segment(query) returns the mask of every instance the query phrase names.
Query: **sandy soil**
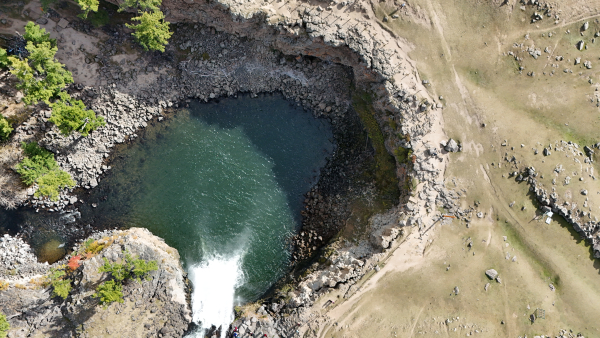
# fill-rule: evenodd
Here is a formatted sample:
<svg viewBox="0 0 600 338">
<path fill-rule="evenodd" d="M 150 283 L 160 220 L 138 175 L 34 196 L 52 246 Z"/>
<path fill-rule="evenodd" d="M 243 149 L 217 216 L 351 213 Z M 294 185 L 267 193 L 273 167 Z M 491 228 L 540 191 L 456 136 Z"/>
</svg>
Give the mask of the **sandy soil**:
<svg viewBox="0 0 600 338">
<path fill-rule="evenodd" d="M 584 163 L 583 147 L 597 142 L 597 60 L 599 41 L 591 42 L 600 27 L 597 22 L 599 8 L 595 2 L 565 2 L 554 6 L 559 18 L 530 23 L 531 16 L 537 9 L 517 3 L 474 3 L 458 0 L 453 1 L 417 0 L 405 4 L 389 1 L 372 3 L 377 19 L 411 47 L 408 54 L 415 62 L 421 78 L 433 84 L 428 89 L 433 97 L 443 96 L 445 133 L 461 142 L 464 151 L 451 155 L 445 178 L 446 185 L 461 192 L 462 208 L 474 207 L 475 211 L 469 227 L 458 219 L 448 225 L 438 226 L 422 241 L 415 233 L 393 253 L 383 267 L 365 283 L 360 292 L 347 301 L 339 300 L 333 309 L 324 310 L 316 323 L 303 327 L 306 336 L 333 337 L 375 337 L 452 336 L 512 337 L 557 334 L 560 329 L 570 329 L 592 337 L 600 334 L 600 327 L 595 319 L 600 311 L 600 262 L 593 259 L 589 246 L 558 216 L 548 226 L 528 194 L 528 186 L 508 174 L 533 165 L 541 175 L 540 181 L 550 190 L 553 186 L 562 198 L 580 206 L 585 204 L 592 220 L 599 214 L 599 183 L 593 176 L 598 165 Z M 484 273 L 490 267 L 499 271 L 503 284 L 487 280 Z M 538 307 L 545 310 L 546 318 L 531 322 L 529 317 Z M 580 52 L 574 45 L 579 40 L 586 40 L 589 48 Z M 526 50 L 531 46 L 542 51 L 536 60 Z M 545 157 L 541 151 L 552 144 L 552 155 Z M 560 140 L 577 142 L 580 148 L 563 144 Z M 591 24 L 587 31 L 579 31 L 586 20 Z M 582 65 L 587 59 L 592 62 L 591 70 Z M 566 176 L 572 177 L 569 185 L 563 184 Z M 562 165 L 562 171 L 555 172 L 556 165 Z M 590 191 L 586 196 L 579 193 L 583 189 Z M 427 250 L 423 250 L 429 240 L 433 241 Z M 453 291 L 456 286 L 461 290 L 457 296 Z M 333 292 L 326 300 L 337 298 Z M 490 283 L 488 291 L 483 290 L 486 283 Z M 482 219 L 474 215 L 481 211 Z M 472 240 L 472 250 L 466 245 Z"/>
</svg>

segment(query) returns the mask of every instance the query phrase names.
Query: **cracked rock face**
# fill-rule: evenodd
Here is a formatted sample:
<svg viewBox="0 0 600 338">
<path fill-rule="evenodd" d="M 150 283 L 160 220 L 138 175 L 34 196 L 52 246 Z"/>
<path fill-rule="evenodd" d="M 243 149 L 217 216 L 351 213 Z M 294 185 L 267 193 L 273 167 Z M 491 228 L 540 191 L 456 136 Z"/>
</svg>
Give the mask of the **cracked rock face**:
<svg viewBox="0 0 600 338">
<path fill-rule="evenodd" d="M 126 231 L 116 231 L 94 235 L 101 242 L 112 243 L 97 255 L 89 259 L 82 260 L 81 274 L 75 278 L 73 289 L 66 300 L 51 298 L 51 287 L 43 288 L 33 280 L 25 281 L 17 288 L 13 282 L 6 291 L 0 292 L 0 310 L 8 317 L 11 327 L 8 337 L 57 337 L 78 336 L 82 337 L 107 336 L 121 337 L 144 336 L 181 337 L 191 321 L 191 312 L 186 299 L 186 286 L 178 252 L 145 229 L 133 228 Z M 98 300 L 92 296 L 97 285 L 107 279 L 107 275 L 98 272 L 98 268 L 104 264 L 103 257 L 116 263 L 125 257 L 124 251 L 143 259 L 157 261 L 158 270 L 149 273 L 149 278 L 140 283 L 130 280 L 123 286 L 124 304 L 114 303 L 105 307 L 98 304 Z"/>
</svg>

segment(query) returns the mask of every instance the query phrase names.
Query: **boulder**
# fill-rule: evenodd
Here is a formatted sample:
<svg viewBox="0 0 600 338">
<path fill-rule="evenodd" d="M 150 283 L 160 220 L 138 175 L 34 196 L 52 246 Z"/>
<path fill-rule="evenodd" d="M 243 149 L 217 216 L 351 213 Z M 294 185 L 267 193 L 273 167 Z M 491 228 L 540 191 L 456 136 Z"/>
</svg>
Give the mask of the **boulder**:
<svg viewBox="0 0 600 338">
<path fill-rule="evenodd" d="M 497 271 L 493 269 L 490 269 L 485 272 L 485 273 L 488 278 L 492 280 L 498 277 L 498 272 Z"/>
<path fill-rule="evenodd" d="M 451 152 L 457 152 L 459 151 L 459 147 L 456 141 L 452 139 L 449 139 L 444 148 L 446 151 Z"/>
</svg>

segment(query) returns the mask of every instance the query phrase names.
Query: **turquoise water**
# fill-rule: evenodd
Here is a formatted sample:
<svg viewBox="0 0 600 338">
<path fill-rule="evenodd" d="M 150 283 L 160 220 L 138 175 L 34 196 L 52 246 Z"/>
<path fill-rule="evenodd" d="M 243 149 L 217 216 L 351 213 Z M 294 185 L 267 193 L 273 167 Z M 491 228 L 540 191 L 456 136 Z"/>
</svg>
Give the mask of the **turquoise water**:
<svg viewBox="0 0 600 338">
<path fill-rule="evenodd" d="M 115 161 L 109 175 L 85 199 L 88 206 L 81 208 L 83 213 L 95 216 L 95 223 L 112 223 L 127 227 L 132 226 L 146 227 L 179 251 L 195 289 L 193 297 L 195 319 L 205 327 L 225 323 L 234 304 L 254 300 L 262 295 L 286 270 L 290 255 L 287 240 L 299 225 L 303 196 L 316 181 L 319 169 L 333 149 L 331 129 L 327 121 L 314 119 L 311 114 L 287 102 L 279 95 L 254 98 L 246 97 L 226 99 L 208 104 L 192 103 L 189 109 L 177 113 L 173 119 L 150 129 Z M 96 202 L 97 208 L 88 207 Z M 218 312 L 228 312 L 216 317 Z"/>
</svg>

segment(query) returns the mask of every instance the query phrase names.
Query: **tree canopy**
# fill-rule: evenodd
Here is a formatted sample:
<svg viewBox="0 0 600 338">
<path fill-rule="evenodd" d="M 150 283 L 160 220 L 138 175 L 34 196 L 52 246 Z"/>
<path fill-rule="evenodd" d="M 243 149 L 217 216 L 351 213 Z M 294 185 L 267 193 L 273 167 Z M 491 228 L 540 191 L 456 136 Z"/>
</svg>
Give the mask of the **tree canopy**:
<svg viewBox="0 0 600 338">
<path fill-rule="evenodd" d="M 140 16 L 131 19 L 135 21 L 140 21 L 140 23 L 135 25 L 126 24 L 127 28 L 131 28 L 136 32 L 132 33 L 145 50 L 157 50 L 163 52 L 165 51 L 165 45 L 168 44 L 168 40 L 172 34 L 169 30 L 169 22 L 164 22 L 164 15 L 161 11 L 153 12 L 140 12 Z"/>
<path fill-rule="evenodd" d="M 0 49 L 0 68 L 4 68 L 9 66 L 10 65 L 7 53 L 5 49 L 1 48 Z"/>
<path fill-rule="evenodd" d="M 127 10 L 125 9 L 130 8 L 136 8 L 142 11 L 149 11 L 156 12 L 160 11 L 160 6 L 163 0 L 124 0 L 120 5 L 119 11 Z"/>
<path fill-rule="evenodd" d="M 25 27 L 25 33 L 23 36 L 24 40 L 30 41 L 35 44 L 38 44 L 44 42 L 50 42 L 52 46 L 56 47 L 56 40 L 50 38 L 50 34 L 46 32 L 46 30 L 33 22 L 29 21 Z"/>
<path fill-rule="evenodd" d="M 92 131 L 105 124 L 104 118 L 95 114 L 92 110 L 88 110 L 85 105 L 81 100 L 73 100 L 69 98 L 64 98 L 51 104 L 52 114 L 49 121 L 55 124 L 63 135 L 67 136 L 74 131 L 79 131 L 83 137 L 87 136 Z"/>
<path fill-rule="evenodd" d="M 5 141 L 9 136 L 13 129 L 7 119 L 0 115 L 0 142 Z"/>
<path fill-rule="evenodd" d="M 82 18 L 87 18 L 89 11 L 96 12 L 98 11 L 99 2 L 98 0 L 76 0 L 76 1 L 80 7 L 83 12 L 81 15 Z"/>
<path fill-rule="evenodd" d="M 36 44 L 29 40 L 26 47 L 31 56 L 22 60 L 12 56 L 8 57 L 10 63 L 11 71 L 20 81 L 17 85 L 17 88 L 23 90 L 24 94 L 23 101 L 28 104 L 36 103 L 42 101 L 49 104 L 51 99 L 56 98 L 62 89 L 68 84 L 73 82 L 72 73 L 64 69 L 64 65 L 54 60 L 57 48 L 51 46 L 51 42 L 46 41 Z"/>
<path fill-rule="evenodd" d="M 25 157 L 16 167 L 16 171 L 21 175 L 21 179 L 24 184 L 29 185 L 36 183 L 38 184 L 38 189 L 33 196 L 38 197 L 44 196 L 48 197 L 52 200 L 58 200 L 59 189 L 63 189 L 67 187 L 74 187 L 75 183 L 67 172 L 60 169 L 54 158 L 54 154 L 47 150 L 42 148 L 35 142 L 29 143 L 22 143 Z"/>
</svg>

